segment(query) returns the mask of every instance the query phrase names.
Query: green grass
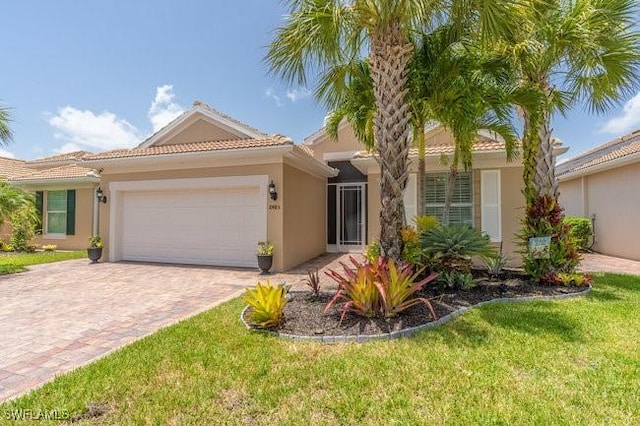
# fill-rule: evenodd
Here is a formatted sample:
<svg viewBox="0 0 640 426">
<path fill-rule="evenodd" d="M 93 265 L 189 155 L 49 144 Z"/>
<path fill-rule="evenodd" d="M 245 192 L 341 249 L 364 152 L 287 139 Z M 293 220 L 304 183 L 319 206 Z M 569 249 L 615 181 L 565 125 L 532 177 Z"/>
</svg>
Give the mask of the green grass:
<svg viewBox="0 0 640 426">
<path fill-rule="evenodd" d="M 596 278 L 593 292 L 588 297 L 561 301 L 489 305 L 469 312 L 450 323 L 408 339 L 363 344 L 327 345 L 286 341 L 244 330 L 237 318 L 243 303 L 238 299 L 159 332 L 82 369 L 59 378 L 31 394 L 0 406 L 0 415 L 8 409 L 57 409 L 79 414 L 89 402 L 105 403 L 109 411 L 96 424 L 371 424 L 419 424 L 618 425 L 640 424 L 640 277 L 607 275 Z"/>
<path fill-rule="evenodd" d="M 27 266 L 75 259 L 81 259 L 87 257 L 86 251 L 58 251 L 54 252 L 20 253 L 5 253 L 0 256 L 0 275 L 15 273 L 25 271 Z"/>
</svg>

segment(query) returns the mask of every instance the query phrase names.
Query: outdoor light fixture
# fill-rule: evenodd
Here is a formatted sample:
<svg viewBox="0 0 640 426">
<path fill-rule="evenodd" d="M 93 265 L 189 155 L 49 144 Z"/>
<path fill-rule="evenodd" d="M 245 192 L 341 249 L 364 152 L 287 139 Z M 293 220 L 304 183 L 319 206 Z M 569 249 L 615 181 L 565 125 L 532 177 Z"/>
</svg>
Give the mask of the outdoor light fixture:
<svg viewBox="0 0 640 426">
<path fill-rule="evenodd" d="M 98 202 L 107 203 L 107 198 L 104 194 L 102 189 L 99 186 L 96 191 L 96 197 L 98 201 Z"/>
<path fill-rule="evenodd" d="M 277 200 L 277 194 L 275 185 L 273 181 L 272 180 L 268 187 L 269 194 L 271 198 L 273 201 Z"/>
</svg>

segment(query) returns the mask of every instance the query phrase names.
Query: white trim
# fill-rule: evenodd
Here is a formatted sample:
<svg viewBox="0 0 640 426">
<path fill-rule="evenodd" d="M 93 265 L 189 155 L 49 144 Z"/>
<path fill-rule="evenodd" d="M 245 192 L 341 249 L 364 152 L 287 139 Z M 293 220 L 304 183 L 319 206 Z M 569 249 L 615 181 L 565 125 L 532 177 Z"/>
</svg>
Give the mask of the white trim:
<svg viewBox="0 0 640 426">
<path fill-rule="evenodd" d="M 318 130 L 305 138 L 304 139 L 304 145 L 314 145 L 325 141 L 330 139 L 326 133 L 326 127 L 324 126 Z M 349 124 L 347 120 L 343 119 L 340 123 L 338 127 L 338 132 L 348 126 Z M 328 138 L 324 140 L 319 140 L 324 136 Z"/>
<path fill-rule="evenodd" d="M 172 122 L 168 124 L 137 146 L 137 148 L 144 148 L 156 145 L 161 139 L 180 126 L 190 120 L 198 114 L 200 114 L 220 125 L 223 129 L 235 134 L 240 137 L 246 137 L 252 139 L 265 138 L 267 134 L 241 124 L 217 112 L 211 110 L 201 105 L 196 105 L 190 110 L 178 117 Z"/>
<path fill-rule="evenodd" d="M 491 238 L 491 242 L 502 242 L 502 236 L 501 199 L 501 174 L 499 169 L 497 170 L 481 170 L 481 177 L 480 181 L 481 191 L 481 229 L 484 233 L 490 224 L 489 218 L 496 220 L 496 231 L 494 235 L 491 235 L 488 231 L 487 233 Z M 486 185 L 490 185 L 492 184 L 496 185 L 492 190 L 494 191 L 497 198 L 495 202 L 488 202 L 488 197 L 487 193 L 489 190 Z M 497 217 L 489 215 L 488 211 L 494 211 L 494 213 Z"/>
<path fill-rule="evenodd" d="M 342 152 L 334 152 L 324 153 L 323 156 L 323 160 L 328 162 L 329 161 L 342 161 L 351 160 L 359 151 L 346 151 Z"/>
<path fill-rule="evenodd" d="M 264 195 L 264 201 L 261 205 L 260 224 L 264 234 L 262 238 L 266 240 L 268 234 L 267 217 L 269 175 L 254 175 L 252 176 L 242 176 L 199 178 L 171 179 L 111 182 L 108 187 L 110 207 L 109 246 L 109 261 L 114 262 L 122 259 L 122 232 L 123 196 L 125 192 L 148 191 L 156 191 L 160 192 L 170 190 L 203 189 L 221 187 L 258 187 L 260 193 Z"/>
</svg>

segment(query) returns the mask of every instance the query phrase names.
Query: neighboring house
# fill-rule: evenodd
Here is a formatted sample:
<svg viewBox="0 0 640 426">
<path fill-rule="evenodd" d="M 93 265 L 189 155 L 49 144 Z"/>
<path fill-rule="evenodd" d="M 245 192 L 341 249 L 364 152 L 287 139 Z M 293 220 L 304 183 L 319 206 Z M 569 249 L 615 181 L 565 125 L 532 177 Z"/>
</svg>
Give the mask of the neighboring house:
<svg viewBox="0 0 640 426">
<path fill-rule="evenodd" d="M 21 162 L 22 167 L 19 173 L 14 173 L 7 178 L 11 184 L 35 194 L 37 208 L 41 217 L 42 228 L 36 238 L 35 243 L 39 245 L 48 244 L 56 244 L 58 249 L 75 250 L 86 248 L 88 243 L 87 239 L 97 230 L 95 221 L 96 203 L 95 190 L 98 186 L 100 181 L 99 175 L 91 169 L 78 166 L 74 164 L 89 153 L 81 151 Z"/>
<path fill-rule="evenodd" d="M 559 181 L 560 201 L 567 215 L 588 217 L 594 220 L 595 242 L 593 249 L 601 253 L 640 261 L 640 229 L 638 225 L 640 218 L 640 198 L 638 194 L 640 190 L 640 129 L 633 132 L 586 152 L 558 165 L 556 171 Z"/>
<path fill-rule="evenodd" d="M 22 160 L 4 157 L 0 157 L 0 180 L 7 180 L 25 173 L 31 171 L 24 166 L 25 162 L 26 161 Z M 0 239 L 7 242 L 11 236 L 11 226 L 7 223 L 3 223 L 0 227 Z"/>
<path fill-rule="evenodd" d="M 327 251 L 361 250 L 363 244 L 379 237 L 380 195 L 379 191 L 380 169 L 375 156 L 363 151 L 350 126 L 345 121 L 339 128 L 337 141 L 332 139 L 322 130 L 307 138 L 305 142 L 317 159 L 341 171 L 336 177 L 329 179 L 327 191 L 328 196 Z M 456 181 L 450 213 L 450 222 L 472 225 L 489 235 L 491 240 L 518 264 L 517 247 L 514 234 L 520 229 L 520 219 L 524 213 L 522 166 L 520 161 L 507 162 L 504 142 L 497 140 L 487 132 L 480 132 L 473 149 L 473 161 L 472 170 L 466 171 L 461 167 Z M 442 125 L 436 124 L 426 130 L 426 153 L 425 212 L 441 218 L 443 214 L 449 167 L 442 164 L 441 157 L 453 155 L 453 140 L 451 135 Z M 413 148 L 410 152 L 410 173 L 405 195 L 406 221 L 411 224 L 417 212 L 417 151 Z M 556 148 L 556 153 L 566 152 L 561 145 Z"/>
</svg>

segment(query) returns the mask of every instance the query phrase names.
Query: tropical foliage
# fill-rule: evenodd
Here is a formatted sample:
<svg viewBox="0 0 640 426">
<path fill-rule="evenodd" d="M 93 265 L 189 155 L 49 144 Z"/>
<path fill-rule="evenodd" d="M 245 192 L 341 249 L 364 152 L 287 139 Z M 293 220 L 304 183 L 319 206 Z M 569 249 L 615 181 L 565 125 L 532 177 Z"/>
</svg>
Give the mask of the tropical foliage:
<svg viewBox="0 0 640 426">
<path fill-rule="evenodd" d="M 532 205 L 527 208 L 525 217 L 522 222 L 522 229 L 518 237 L 522 247 L 525 271 L 536 280 L 542 280 L 543 276 L 560 272 L 573 273 L 582 258 L 578 252 L 576 240 L 570 235 L 570 225 L 563 223 L 564 210 L 552 195 L 544 195 L 535 199 Z M 536 257 L 528 250 L 530 238 L 549 236 L 551 240 L 548 255 L 544 257 Z"/>
<path fill-rule="evenodd" d="M 280 284 L 274 287 L 269 280 L 265 284 L 258 282 L 255 287 L 246 289 L 243 299 L 248 304 L 249 308 L 247 318 L 251 324 L 258 327 L 267 329 L 277 327 L 281 323 L 284 318 L 284 309 L 287 303 L 287 294 L 290 287 Z"/>
<path fill-rule="evenodd" d="M 342 309 L 341 322 L 349 311 L 365 317 L 392 317 L 417 304 L 424 304 L 429 310 L 433 318 L 436 319 L 436 315 L 430 302 L 426 298 L 416 296 L 425 285 L 436 278 L 438 274 L 432 274 L 418 281 L 418 273 L 414 273 L 412 265 L 408 264 L 398 265 L 392 258 L 379 258 L 377 263 L 361 263 L 352 257 L 353 268 L 342 263 L 344 274 L 331 269 L 327 273 L 338 285 L 338 289 L 325 308 L 326 313 L 336 302 L 344 302 Z"/>
<path fill-rule="evenodd" d="M 575 240 L 578 246 L 581 250 L 585 250 L 589 248 L 593 234 L 593 228 L 591 220 L 588 218 L 571 216 L 573 217 L 566 217 L 562 220 L 565 224 L 570 226 L 570 234 Z"/>
<path fill-rule="evenodd" d="M 431 268 L 437 272 L 447 272 L 468 273 L 471 269 L 473 256 L 491 256 L 495 255 L 495 248 L 491 245 L 489 237 L 483 234 L 475 228 L 465 225 L 442 225 L 433 229 L 421 237 L 421 243 L 425 257 L 430 264 Z"/>
<path fill-rule="evenodd" d="M 13 134 L 9 124 L 11 120 L 10 117 L 9 108 L 0 105 L 0 144 L 7 144 L 11 142 L 13 138 Z"/>
</svg>

